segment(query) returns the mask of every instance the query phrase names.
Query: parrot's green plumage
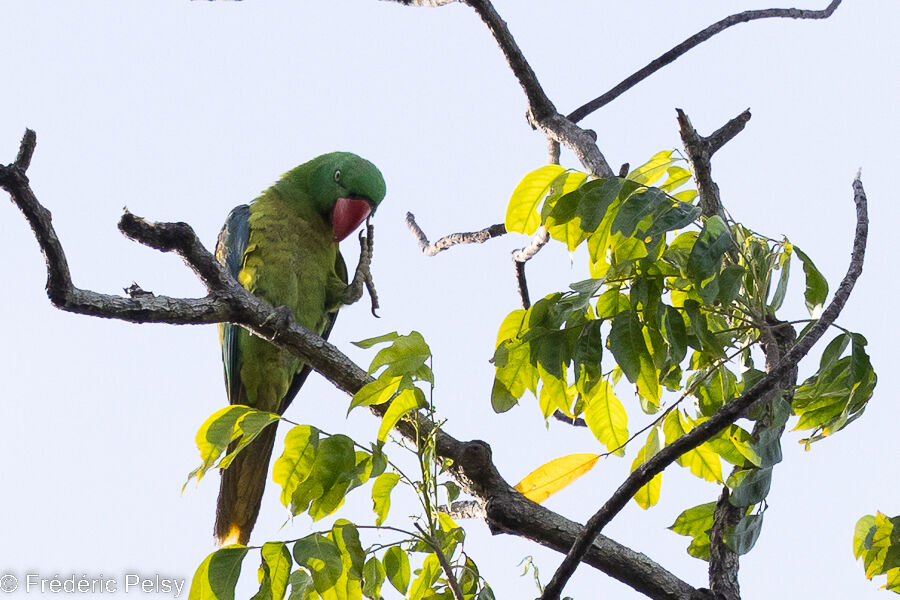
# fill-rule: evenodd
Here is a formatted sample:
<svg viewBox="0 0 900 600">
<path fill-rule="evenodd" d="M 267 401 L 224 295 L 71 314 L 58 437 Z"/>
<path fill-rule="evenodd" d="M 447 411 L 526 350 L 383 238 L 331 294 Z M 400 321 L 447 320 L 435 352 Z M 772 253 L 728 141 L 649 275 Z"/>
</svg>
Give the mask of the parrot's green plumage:
<svg viewBox="0 0 900 600">
<path fill-rule="evenodd" d="M 287 306 L 299 324 L 326 337 L 332 328 L 337 310 L 348 301 L 347 269 L 337 245 L 374 211 L 386 193 L 382 175 L 373 164 L 351 153 L 337 152 L 323 155 L 293 169 L 249 205 L 238 206 L 231 212 L 219 236 L 216 255 L 245 288 L 276 307 Z M 310 372 L 300 360 L 239 327 L 224 323 L 220 328 L 228 402 L 282 414 Z M 214 533 L 220 544 L 247 543 L 259 511 L 275 437 L 275 426 L 269 426 L 223 470 Z"/>
</svg>

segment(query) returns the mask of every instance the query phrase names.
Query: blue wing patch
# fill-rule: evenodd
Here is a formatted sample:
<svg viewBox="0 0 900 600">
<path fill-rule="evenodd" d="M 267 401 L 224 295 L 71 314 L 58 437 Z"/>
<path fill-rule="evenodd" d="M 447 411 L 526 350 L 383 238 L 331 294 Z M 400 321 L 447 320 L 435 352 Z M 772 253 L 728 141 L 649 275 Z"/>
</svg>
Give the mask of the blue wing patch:
<svg viewBox="0 0 900 600">
<path fill-rule="evenodd" d="M 224 265 L 233 277 L 237 278 L 242 267 L 244 254 L 248 243 L 250 230 L 249 220 L 250 210 L 249 205 L 240 205 L 230 212 L 218 237 L 215 254 L 220 263 Z M 226 387 L 230 404 L 246 404 L 246 398 L 243 398 L 242 388 L 238 374 L 240 370 L 240 359 L 238 345 L 239 327 L 225 322 L 222 326 L 222 354 Z"/>
</svg>

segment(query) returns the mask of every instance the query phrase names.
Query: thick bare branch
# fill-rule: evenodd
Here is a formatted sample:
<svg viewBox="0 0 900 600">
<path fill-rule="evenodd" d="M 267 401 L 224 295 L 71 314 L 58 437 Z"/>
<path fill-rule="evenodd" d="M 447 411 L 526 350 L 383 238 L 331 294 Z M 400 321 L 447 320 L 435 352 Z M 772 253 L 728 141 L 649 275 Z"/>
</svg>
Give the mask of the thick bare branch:
<svg viewBox="0 0 900 600">
<path fill-rule="evenodd" d="M 607 92 L 576 109 L 568 115 L 568 119 L 574 122 L 578 122 L 588 115 L 616 99 L 625 92 L 663 67 L 673 62 L 693 48 L 728 28 L 738 24 L 755 20 L 770 18 L 823 19 L 830 17 L 843 0 L 833 0 L 824 10 L 808 10 L 792 8 L 784 9 L 769 9 L 745 11 L 725 18 L 700 31 L 652 61 L 647 65 L 626 78 Z"/>
<path fill-rule="evenodd" d="M 853 248 L 849 267 L 830 304 L 803 338 L 797 342 L 759 382 L 741 396 L 721 407 L 714 415 L 691 431 L 664 448 L 631 474 L 596 513 L 589 520 L 545 589 L 542 600 L 558 600 L 563 589 L 595 537 L 622 509 L 637 491 L 684 453 L 702 444 L 739 418 L 752 406 L 780 385 L 784 377 L 790 373 L 835 320 L 845 305 L 855 283 L 862 271 L 868 230 L 867 199 L 858 173 L 853 185 L 857 216 Z"/>
<path fill-rule="evenodd" d="M 139 323 L 193 324 L 231 322 L 240 325 L 300 358 L 347 394 L 354 394 L 372 379 L 336 347 L 304 328 L 240 286 L 202 245 L 192 229 L 184 223 L 152 223 L 126 212 L 119 224 L 120 230 L 132 239 L 161 251 L 175 251 L 195 271 L 211 292 L 206 298 L 184 299 L 153 295 L 133 285 L 128 290 L 130 297 L 102 294 L 76 288 L 72 284 L 64 252 L 52 226 L 50 213 L 40 204 L 29 186 L 25 171 L 14 164 L 0 167 L 0 186 L 9 193 L 30 224 L 45 256 L 48 270 L 48 294 L 55 305 L 70 312 Z M 418 413 L 397 423 L 396 430 L 410 441 L 421 439 L 422 432 L 434 430 L 438 456 L 454 460 L 454 478 L 484 507 L 487 522 L 495 532 L 523 536 L 561 552 L 572 546 L 580 526 L 524 498 L 503 480 L 492 463 L 478 459 L 483 442 L 461 442 L 443 431 L 423 415 Z M 643 555 L 600 536 L 584 557 L 586 562 L 652 598 L 689 598 L 694 589 Z M 370 407 L 376 415 L 383 416 L 389 404 Z"/>
<path fill-rule="evenodd" d="M 726 143 L 741 132 L 751 117 L 749 108 L 731 120 L 708 137 L 701 136 L 692 125 L 689 118 L 682 109 L 676 109 L 680 132 L 697 184 L 702 214 L 706 216 L 719 215 L 724 217 L 718 185 L 713 180 L 711 174 L 711 156 Z"/>
<path fill-rule="evenodd" d="M 566 145 L 572 150 L 590 173 L 598 177 L 611 177 L 613 173 L 606 160 L 596 144 L 596 135 L 579 127 L 560 114 L 542 88 L 540 83 L 506 25 L 489 0 L 464 0 L 479 14 L 500 47 L 510 67 L 525 93 L 528 103 L 528 119 L 531 124 L 545 134 L 550 141 Z M 551 146 L 551 158 L 556 154 Z"/>
<path fill-rule="evenodd" d="M 407 212 L 405 222 L 407 226 L 415 237 L 422 252 L 427 256 L 433 256 L 444 250 L 459 244 L 483 243 L 488 240 L 506 234 L 507 232 L 504 224 L 495 224 L 476 232 L 454 233 L 443 237 L 431 244 L 421 227 L 416 223 L 413 213 Z"/>
</svg>

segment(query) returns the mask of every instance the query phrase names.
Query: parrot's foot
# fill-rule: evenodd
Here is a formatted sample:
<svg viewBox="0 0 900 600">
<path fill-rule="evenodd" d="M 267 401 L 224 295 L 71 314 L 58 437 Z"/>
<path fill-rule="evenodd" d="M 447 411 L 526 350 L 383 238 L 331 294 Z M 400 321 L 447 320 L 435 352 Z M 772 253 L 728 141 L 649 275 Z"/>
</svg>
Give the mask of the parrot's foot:
<svg viewBox="0 0 900 600">
<path fill-rule="evenodd" d="M 263 326 L 272 325 L 275 331 L 270 339 L 273 341 L 278 339 L 285 332 L 289 329 L 290 325 L 294 320 L 294 315 L 292 310 L 288 306 L 283 305 L 274 307 L 275 315 L 264 320 Z"/>
<path fill-rule="evenodd" d="M 342 304 L 351 304 L 359 300 L 362 296 L 364 287 L 369 293 L 372 302 L 371 309 L 373 316 L 378 316 L 375 311 L 379 308 L 378 299 L 370 269 L 373 252 L 374 226 L 367 222 L 365 235 L 360 231 L 360 256 L 358 265 L 353 279 L 345 290 Z"/>
</svg>

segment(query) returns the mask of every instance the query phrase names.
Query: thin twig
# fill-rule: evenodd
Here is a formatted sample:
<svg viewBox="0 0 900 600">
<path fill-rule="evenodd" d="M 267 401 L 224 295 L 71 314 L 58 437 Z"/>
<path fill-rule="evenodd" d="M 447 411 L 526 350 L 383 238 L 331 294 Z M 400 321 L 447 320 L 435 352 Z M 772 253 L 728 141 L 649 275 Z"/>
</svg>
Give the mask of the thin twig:
<svg viewBox="0 0 900 600">
<path fill-rule="evenodd" d="M 416 522 L 415 527 L 421 534 L 426 543 L 431 547 L 448 581 L 448 584 L 455 600 L 464 600 L 463 594 L 456 577 L 448 560 L 437 541 L 430 535 Z"/>
<path fill-rule="evenodd" d="M 522 305 L 526 310 L 531 306 L 525 273 L 525 263 L 536 255 L 549 241 L 549 232 L 543 225 L 539 225 L 531 241 L 526 247 L 513 251 L 512 256 L 515 265 L 516 279 Z"/>
<path fill-rule="evenodd" d="M 823 19 L 830 17 L 843 0 L 834 0 L 823 10 L 808 10 L 791 8 L 785 9 L 770 9 L 745 11 L 725 18 L 702 30 L 652 61 L 647 65 L 626 78 L 608 91 L 571 112 L 567 118 L 573 122 L 577 122 L 617 98 L 625 92 L 663 67 L 673 62 L 688 51 L 724 30 L 738 24 L 755 20 L 768 18 Z"/>
<path fill-rule="evenodd" d="M 407 212 L 405 220 L 406 225 L 415 237 L 422 252 L 429 257 L 458 244 L 484 243 L 484 242 L 507 233 L 505 225 L 501 223 L 492 225 L 479 231 L 456 233 L 444 236 L 434 243 L 430 243 L 421 227 L 416 223 L 413 213 Z"/>
<path fill-rule="evenodd" d="M 718 409 L 714 415 L 691 431 L 664 448 L 633 472 L 594 515 L 588 521 L 545 589 L 542 600 L 558 600 L 563 589 L 595 537 L 622 509 L 633 496 L 656 475 L 662 471 L 679 457 L 710 439 L 741 416 L 752 406 L 781 383 L 783 377 L 792 371 L 838 316 L 846 303 L 855 283 L 862 271 L 868 230 L 867 199 L 858 173 L 853 183 L 857 217 L 852 255 L 849 267 L 831 302 L 819 319 L 810 329 L 759 382 L 741 396 Z"/>
</svg>

